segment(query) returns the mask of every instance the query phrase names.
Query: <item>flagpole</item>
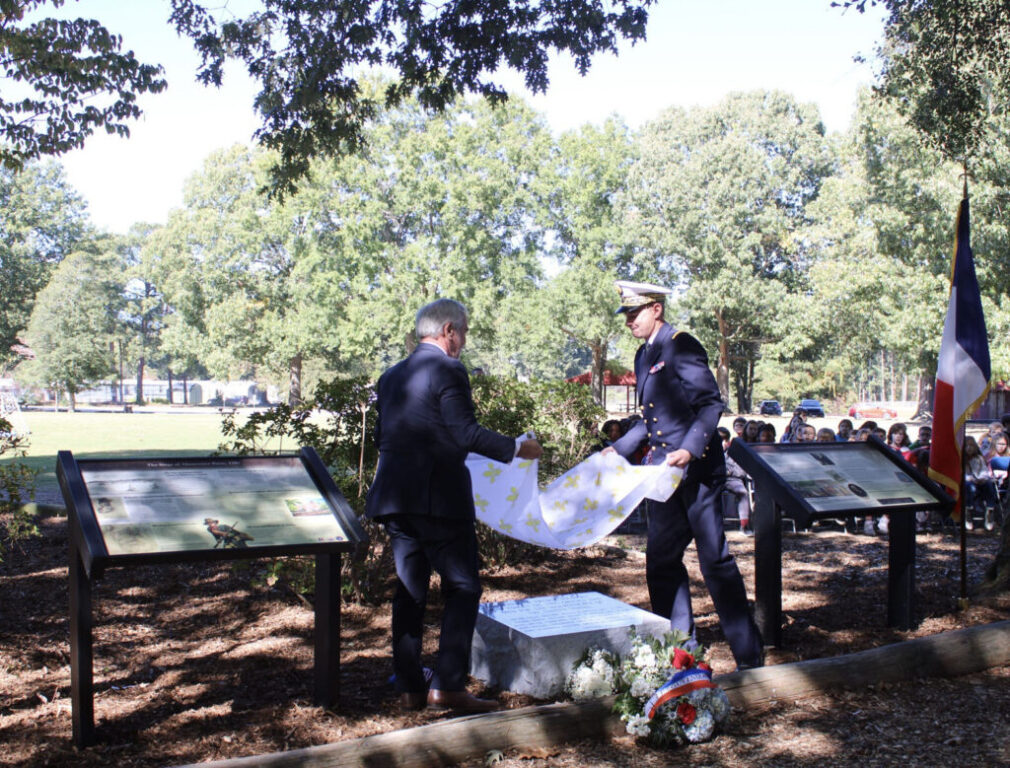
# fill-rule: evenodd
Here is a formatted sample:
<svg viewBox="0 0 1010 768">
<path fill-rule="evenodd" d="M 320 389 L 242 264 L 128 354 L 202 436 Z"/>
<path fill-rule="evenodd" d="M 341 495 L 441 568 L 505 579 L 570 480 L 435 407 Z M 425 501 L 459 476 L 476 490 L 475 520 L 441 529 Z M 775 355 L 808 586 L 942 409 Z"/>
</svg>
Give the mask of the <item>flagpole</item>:
<svg viewBox="0 0 1010 768">
<path fill-rule="evenodd" d="M 968 510 L 965 504 L 965 479 L 967 464 L 965 447 L 966 439 L 966 429 L 963 429 L 961 437 L 961 473 L 957 503 L 960 507 L 960 550 L 959 554 L 960 560 L 960 587 L 959 606 L 960 610 L 966 610 L 969 605 L 967 590 L 968 581 L 967 564 L 967 530 L 966 526 Z"/>
<path fill-rule="evenodd" d="M 965 504 L 965 480 L 967 465 L 965 445 L 967 434 L 966 424 L 962 427 L 961 442 L 961 471 L 959 481 L 958 503 L 960 507 L 960 545 L 959 549 L 960 567 L 960 587 L 959 606 L 961 610 L 967 610 L 968 606 L 967 539 L 967 516 L 969 512 Z M 962 165 L 963 171 L 963 200 L 968 200 L 968 188 L 967 183 L 968 175 L 967 162 L 965 158 Z"/>
<path fill-rule="evenodd" d="M 984 400 L 990 389 L 991 363 L 980 291 L 975 270 L 970 241 L 970 220 L 967 181 L 968 175 L 967 162 L 963 162 L 963 190 L 964 196 L 959 206 L 951 274 L 951 290 L 937 364 L 937 374 L 934 395 L 934 430 L 930 453 L 929 476 L 941 484 L 954 496 L 960 531 L 960 606 L 966 609 L 968 602 L 967 539 L 968 508 L 965 502 L 966 474 L 968 463 L 965 449 L 967 421 Z"/>
</svg>

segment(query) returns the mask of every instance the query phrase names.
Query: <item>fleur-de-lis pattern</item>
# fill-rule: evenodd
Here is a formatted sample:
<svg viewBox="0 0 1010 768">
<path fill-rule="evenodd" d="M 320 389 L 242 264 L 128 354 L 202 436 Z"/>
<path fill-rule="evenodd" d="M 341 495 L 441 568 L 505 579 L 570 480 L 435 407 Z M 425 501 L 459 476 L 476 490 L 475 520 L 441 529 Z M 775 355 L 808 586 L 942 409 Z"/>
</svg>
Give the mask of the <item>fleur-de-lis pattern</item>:
<svg viewBox="0 0 1010 768">
<path fill-rule="evenodd" d="M 542 489 L 537 486 L 537 461 L 516 459 L 510 464 L 502 464 L 473 453 L 466 463 L 471 474 L 477 518 L 491 527 L 514 538 L 538 545 L 561 549 L 571 549 L 592 545 L 610 533 L 645 499 L 665 500 L 671 496 L 680 482 L 682 471 L 665 465 L 649 466 L 633 466 L 616 454 L 596 453 Z"/>
</svg>

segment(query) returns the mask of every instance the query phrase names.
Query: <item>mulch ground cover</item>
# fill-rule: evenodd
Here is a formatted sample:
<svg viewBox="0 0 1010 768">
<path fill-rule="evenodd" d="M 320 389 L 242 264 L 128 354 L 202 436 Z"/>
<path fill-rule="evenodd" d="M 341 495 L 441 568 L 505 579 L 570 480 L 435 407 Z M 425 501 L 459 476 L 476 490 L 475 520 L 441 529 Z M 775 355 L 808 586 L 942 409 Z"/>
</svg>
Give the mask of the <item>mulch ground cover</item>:
<svg viewBox="0 0 1010 768">
<path fill-rule="evenodd" d="M 307 602 L 286 589 L 261 585 L 261 561 L 110 569 L 94 591 L 96 713 L 100 743 L 82 750 L 72 746 L 71 727 L 66 520 L 52 517 L 41 520 L 42 534 L 7 551 L 0 572 L 0 764 L 22 767 L 166 766 L 287 750 L 421 725 L 449 717 L 439 712 L 400 712 L 386 682 L 390 674 L 388 603 L 342 607 L 341 702 L 331 711 L 313 705 L 313 612 Z M 729 728 L 710 743 L 672 751 L 652 750 L 626 738 L 607 743 L 587 742 L 545 752 L 536 748 L 489 755 L 465 765 L 497 764 L 501 768 L 557 766 L 764 765 L 773 766 L 1009 765 L 1010 755 L 1006 719 L 1010 711 L 1010 668 L 998 668 L 963 678 L 927 680 L 828 693 L 734 712 Z M 918 627 L 906 632 L 886 627 L 887 539 L 852 535 L 828 526 L 783 537 L 783 647 L 768 650 L 769 664 L 843 654 L 916 637 L 1008 618 L 1008 596 L 975 601 L 959 610 L 958 542 L 951 533 L 928 533 L 918 538 Z M 542 560 L 484 573 L 485 601 L 594 590 L 648 609 L 640 539 L 616 536 L 602 546 L 575 552 L 545 552 Z M 700 640 L 711 647 L 716 675 L 735 668 L 694 560 L 689 558 Z M 996 551 L 996 535 L 977 530 L 969 534 L 969 575 L 976 582 Z M 753 540 L 733 531 L 728 535 L 750 591 L 753 587 Z M 483 689 L 475 682 L 474 693 L 497 696 L 506 708 L 541 703 L 524 696 Z M 434 588 L 426 651 L 434 652 L 439 612 L 438 591 Z"/>
</svg>

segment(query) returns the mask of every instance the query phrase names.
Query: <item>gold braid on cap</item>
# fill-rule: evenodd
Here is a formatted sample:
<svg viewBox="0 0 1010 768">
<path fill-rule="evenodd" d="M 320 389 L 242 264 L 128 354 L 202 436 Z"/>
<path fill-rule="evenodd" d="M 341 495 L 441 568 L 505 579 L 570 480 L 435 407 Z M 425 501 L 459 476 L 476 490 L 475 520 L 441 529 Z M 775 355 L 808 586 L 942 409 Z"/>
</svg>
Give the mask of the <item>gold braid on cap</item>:
<svg viewBox="0 0 1010 768">
<path fill-rule="evenodd" d="M 618 288 L 621 298 L 621 308 L 635 308 L 658 302 L 664 302 L 666 294 L 662 293 L 629 294 L 625 295 L 622 289 Z"/>
</svg>

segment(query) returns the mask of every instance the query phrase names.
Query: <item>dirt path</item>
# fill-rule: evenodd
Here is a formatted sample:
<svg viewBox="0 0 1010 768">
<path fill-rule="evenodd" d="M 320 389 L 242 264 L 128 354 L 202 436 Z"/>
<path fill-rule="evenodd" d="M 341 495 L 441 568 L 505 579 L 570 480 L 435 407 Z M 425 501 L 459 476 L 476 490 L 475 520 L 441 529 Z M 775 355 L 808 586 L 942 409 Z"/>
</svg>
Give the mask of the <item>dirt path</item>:
<svg viewBox="0 0 1010 768">
<path fill-rule="evenodd" d="M 405 714 L 394 708 L 389 688 L 388 605 L 343 607 L 342 702 L 334 711 L 324 711 L 312 704 L 312 612 L 299 599 L 281 590 L 251 585 L 263 565 L 255 561 L 231 565 L 194 565 L 111 570 L 95 594 L 95 708 L 101 744 L 78 752 L 70 743 L 69 667 L 66 522 L 52 517 L 42 522 L 43 535 L 12 551 L 0 565 L 0 736 L 4 764 L 18 767 L 161 766 L 273 752 L 409 727 L 446 716 L 427 712 Z M 1010 765 L 1005 719 L 1010 710 L 1010 669 L 999 669 L 958 680 L 920 682 L 777 703 L 760 711 L 736 712 L 729 731 L 711 743 L 672 753 L 652 751 L 626 739 L 609 745 L 581 744 L 550 755 L 504 755 L 500 766 L 775 765 Z M 784 644 L 769 651 L 769 664 L 834 655 L 955 628 L 1005 619 L 1010 599 L 1003 598 L 957 611 L 957 549 L 954 537 L 937 533 L 919 537 L 919 627 L 907 633 L 885 627 L 886 540 L 823 529 L 784 537 Z M 573 553 L 547 553 L 544 561 L 486 574 L 484 600 L 493 601 L 531 595 L 597 590 L 645 608 L 644 561 L 637 552 L 622 556 L 612 547 Z M 716 674 L 734 668 L 694 562 L 690 562 L 701 641 L 712 646 Z M 977 531 L 969 535 L 971 574 L 976 579 L 995 551 L 996 536 Z M 732 532 L 729 537 L 750 589 L 753 582 L 752 541 Z M 535 703 L 527 697 L 504 693 L 498 697 L 510 708 Z M 627 537 L 609 543 L 633 548 L 640 543 Z M 432 623 L 425 648 L 433 649 L 437 625 Z"/>
</svg>

